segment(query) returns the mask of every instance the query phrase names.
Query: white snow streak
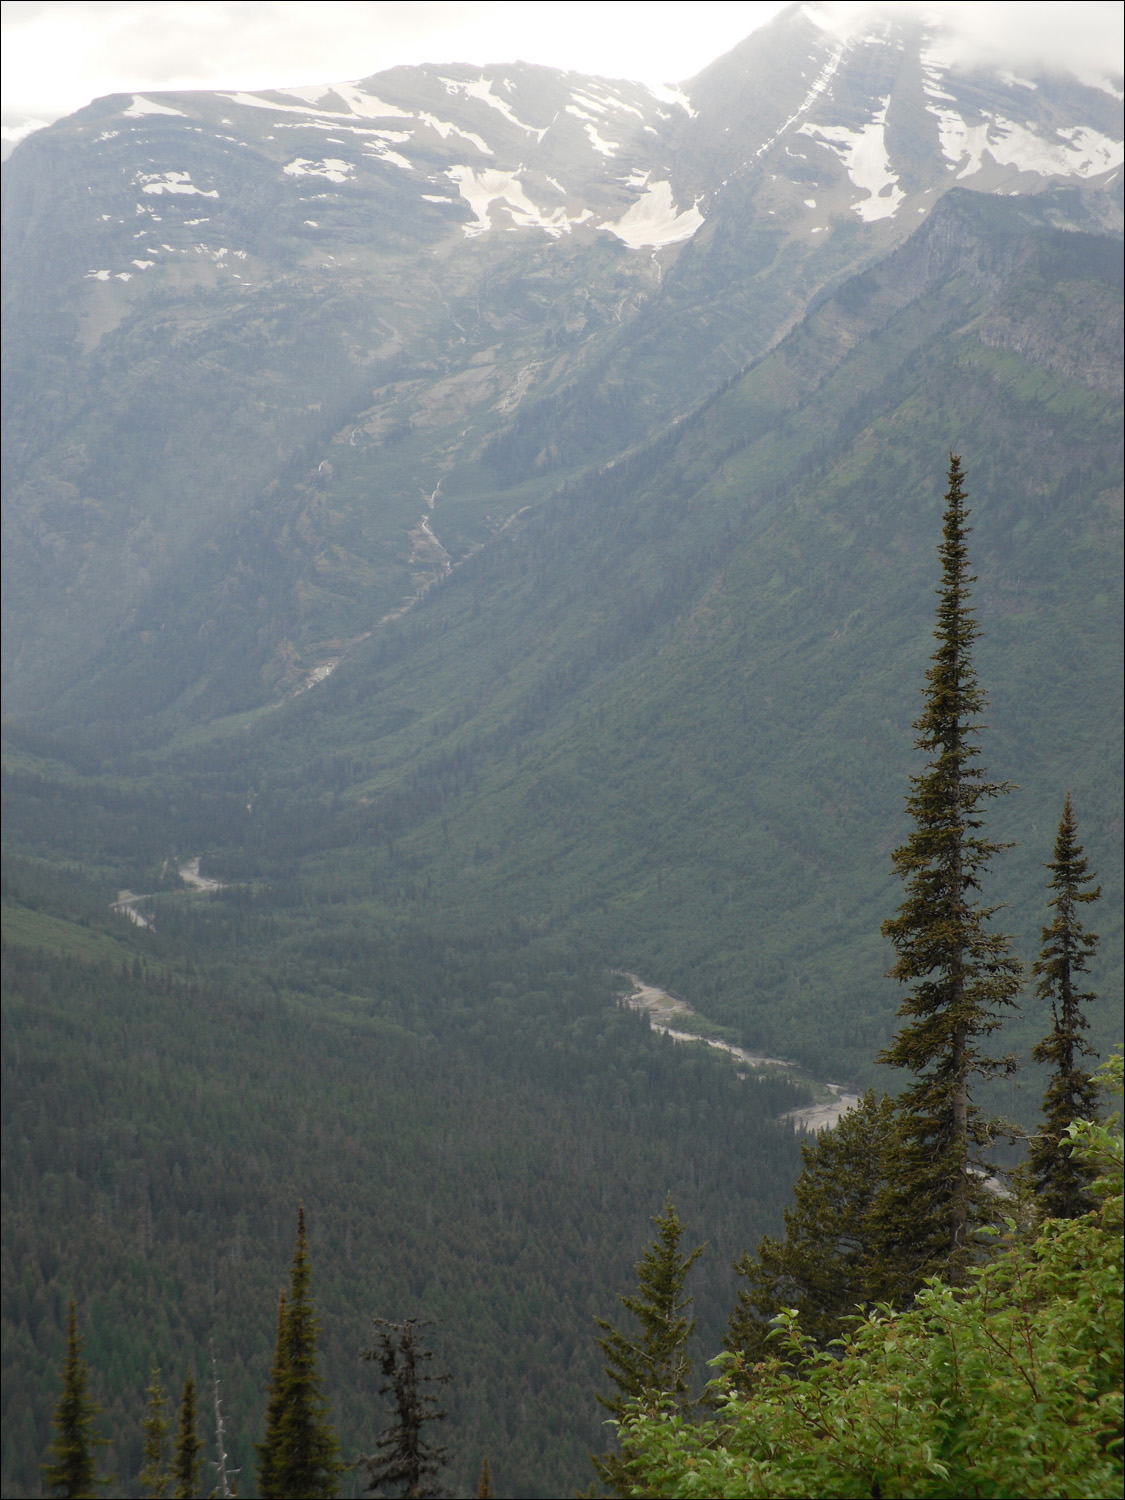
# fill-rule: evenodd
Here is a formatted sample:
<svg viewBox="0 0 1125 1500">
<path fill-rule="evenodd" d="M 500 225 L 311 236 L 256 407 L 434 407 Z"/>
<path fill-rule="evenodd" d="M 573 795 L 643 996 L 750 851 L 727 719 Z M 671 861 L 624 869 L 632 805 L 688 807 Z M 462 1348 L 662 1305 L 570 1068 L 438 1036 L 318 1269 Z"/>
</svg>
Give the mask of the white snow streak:
<svg viewBox="0 0 1125 1500">
<path fill-rule="evenodd" d="M 807 123 L 800 126 L 798 133 L 820 140 L 830 147 L 844 165 L 853 184 L 869 196 L 852 206 L 855 213 L 867 223 L 894 216 L 905 197 L 892 170 L 885 143 L 885 121 L 889 99 L 888 95 L 870 122 L 857 131 L 840 126 L 824 126 Z"/>
<path fill-rule="evenodd" d="M 455 95 L 459 93 L 466 97 L 476 99 L 501 113 L 509 122 L 540 140 L 546 133 L 547 126 L 541 129 L 528 125 L 517 117 L 508 102 L 493 93 L 491 83 L 482 76 L 476 80 L 467 83 L 442 77 L 439 80 L 449 93 Z"/>
<path fill-rule="evenodd" d="M 599 134 L 594 124 L 586 121 L 584 128 L 594 150 L 607 157 L 613 157 L 620 148 L 620 144 L 604 140 Z"/>
<path fill-rule="evenodd" d="M 164 115 L 185 117 L 185 112 L 138 95 L 134 95 L 128 108 L 122 112 L 125 117 L 132 118 L 154 115 Z"/>
</svg>

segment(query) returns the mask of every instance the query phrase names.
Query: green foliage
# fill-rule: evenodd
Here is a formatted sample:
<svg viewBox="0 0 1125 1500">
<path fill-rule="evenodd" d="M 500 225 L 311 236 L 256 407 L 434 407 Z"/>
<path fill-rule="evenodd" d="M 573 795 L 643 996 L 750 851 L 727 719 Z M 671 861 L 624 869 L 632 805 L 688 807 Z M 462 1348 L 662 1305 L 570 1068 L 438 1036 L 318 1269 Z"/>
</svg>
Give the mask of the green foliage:
<svg viewBox="0 0 1125 1500">
<path fill-rule="evenodd" d="M 375 1318 L 372 1344 L 361 1352 L 362 1360 L 376 1362 L 384 1378 L 378 1394 L 393 1396 L 394 1417 L 377 1441 L 375 1454 L 361 1456 L 357 1465 L 364 1470 L 368 1493 L 383 1492 L 392 1487 L 406 1500 L 417 1500 L 421 1495 L 439 1496 L 445 1493 L 435 1480 L 449 1461 L 449 1450 L 428 1440 L 425 1424 L 445 1420 L 448 1412 L 438 1408 L 438 1397 L 425 1388 L 432 1384 L 448 1384 L 453 1377 L 448 1373 L 432 1374 L 426 1365 L 435 1357 L 417 1335 L 428 1323 L 412 1318 L 398 1324 Z M 490 1488 L 487 1459 L 483 1460 L 479 1487 Z"/>
<path fill-rule="evenodd" d="M 1014 1005 L 1022 968 L 1010 952 L 1009 939 L 987 927 L 996 909 L 978 899 L 987 865 L 1002 846 L 982 834 L 983 804 L 1009 788 L 986 780 L 978 761 L 983 703 L 972 652 L 980 632 L 970 605 L 967 511 L 959 456 L 951 454 L 940 557 L 942 572 L 932 665 L 928 670 L 916 746 L 930 758 L 924 772 L 913 777 L 906 807 L 914 826 L 907 841 L 894 853 L 894 864 L 907 889 L 897 916 L 882 925 L 897 951 L 892 977 L 913 987 L 897 1013 L 909 1019 L 879 1060 L 912 1073 L 915 1079 L 899 1100 L 892 1157 L 876 1214 L 883 1230 L 887 1294 L 908 1296 L 924 1277 L 939 1270 L 956 1280 L 972 1257 L 974 1230 L 991 1217 L 977 1153 L 989 1141 L 989 1129 L 971 1095 L 972 1080 L 989 1076 L 1006 1066 L 981 1051 L 980 1040 L 998 1027 L 1002 1008 Z"/>
<path fill-rule="evenodd" d="M 196 1389 L 193 1375 L 190 1371 L 185 1379 L 181 1399 L 171 1477 L 174 1500 L 195 1500 L 201 1486 L 201 1455 L 204 1445 L 198 1434 Z"/>
<path fill-rule="evenodd" d="M 1088 1122 L 1071 1127 L 1076 1147 L 1098 1163 L 1100 1209 L 1082 1220 L 1047 1222 L 1032 1243 L 1012 1236 L 986 1266 L 972 1268 L 962 1289 L 930 1278 L 909 1312 L 873 1311 L 836 1348 L 812 1353 L 796 1312 L 783 1312 L 777 1320 L 778 1357 L 757 1372 L 749 1399 L 728 1372 L 712 1383 L 713 1418 L 694 1424 L 662 1402 L 637 1403 L 622 1425 L 632 1495 L 694 1497 L 871 1497 L 946 1500 L 967 1495 L 1052 1500 L 1118 1496 L 1122 1486 L 1123 1345 L 1121 1136 Z"/>
<path fill-rule="evenodd" d="M 1095 1204 L 1089 1188 L 1094 1169 L 1063 1141 L 1070 1126 L 1077 1121 L 1098 1118 L 1097 1090 L 1091 1075 L 1081 1064 L 1081 1057 L 1092 1053 L 1082 1034 L 1088 1025 L 1083 1008 L 1097 998 L 1093 991 L 1080 991 L 1077 987 L 1098 941 L 1097 934 L 1086 931 L 1080 920 L 1080 908 L 1099 898 L 1101 887 L 1088 888 L 1094 878 L 1077 837 L 1077 826 L 1071 796 L 1066 794 L 1050 869 L 1054 919 L 1042 929 L 1042 950 L 1031 971 L 1039 978 L 1036 996 L 1050 1002 L 1054 1024 L 1051 1033 L 1036 1045 L 1032 1056 L 1053 1068 L 1043 1102 L 1044 1125 L 1029 1150 L 1029 1167 L 1043 1214 L 1056 1218 L 1074 1218 L 1089 1211 Z"/>
<path fill-rule="evenodd" d="M 147 1390 L 147 1402 L 142 1426 L 144 1434 L 143 1467 L 137 1477 L 146 1497 L 152 1500 L 164 1500 L 171 1477 L 168 1466 L 167 1444 L 170 1427 L 166 1411 L 165 1397 L 161 1387 L 159 1369 L 154 1369 Z"/>
<path fill-rule="evenodd" d="M 785 1213 L 785 1239 L 764 1237 L 753 1257 L 746 1251 L 734 1267 L 743 1282 L 726 1334 L 725 1346 L 739 1356 L 739 1367 L 749 1378 L 754 1365 L 767 1357 L 772 1321 L 786 1308 L 798 1311 L 803 1336 L 821 1350 L 840 1335 L 861 1307 L 875 1300 L 878 1278 L 880 1239 L 873 1222 L 873 1209 L 886 1181 L 884 1155 L 894 1119 L 894 1102 L 870 1091 L 837 1124 L 802 1144 L 802 1172 L 794 1188 L 795 1205 Z"/>
<path fill-rule="evenodd" d="M 638 1291 L 631 1295 L 619 1294 L 619 1300 L 640 1326 L 639 1333 L 623 1333 L 605 1318 L 595 1320 L 603 1335 L 598 1342 L 607 1362 L 604 1371 L 618 1391 L 610 1397 L 598 1395 L 599 1403 L 620 1420 L 629 1401 L 653 1393 L 664 1393 L 679 1410 L 690 1410 L 691 1362 L 687 1347 L 695 1331 L 695 1321 L 686 1315 L 692 1299 L 684 1295 L 686 1277 L 707 1246 L 699 1246 L 684 1258 L 679 1250 L 684 1228 L 669 1197 L 661 1214 L 653 1218 L 658 1234 L 636 1265 Z M 624 1493 L 625 1458 L 615 1453 L 591 1457 L 597 1476 L 617 1494 Z"/>
<path fill-rule="evenodd" d="M 311 1299 L 311 1271 L 303 1205 L 299 1211 L 289 1290 L 279 1305 L 277 1345 L 267 1400 L 266 1440 L 259 1448 L 259 1488 L 265 1500 L 329 1500 L 337 1491 L 340 1468 L 336 1438 L 330 1422 L 317 1361 L 318 1322 Z"/>
<path fill-rule="evenodd" d="M 62 1371 L 63 1390 L 52 1420 L 56 1433 L 48 1451 L 48 1462 L 43 1465 L 43 1478 L 52 1490 L 72 1500 L 92 1496 L 96 1486 L 109 1482 L 95 1477 L 94 1449 L 98 1442 L 92 1431 L 93 1422 L 100 1409 L 89 1398 L 87 1369 L 78 1332 L 75 1302 L 72 1296 L 69 1303 L 67 1330 L 67 1349 Z"/>
</svg>

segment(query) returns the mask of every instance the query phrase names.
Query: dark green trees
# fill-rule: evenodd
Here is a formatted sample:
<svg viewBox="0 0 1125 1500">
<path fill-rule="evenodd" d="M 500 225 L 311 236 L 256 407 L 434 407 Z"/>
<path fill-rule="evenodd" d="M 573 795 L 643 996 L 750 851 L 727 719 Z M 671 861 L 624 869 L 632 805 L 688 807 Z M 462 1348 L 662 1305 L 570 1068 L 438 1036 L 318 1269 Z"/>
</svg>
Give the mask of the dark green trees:
<svg viewBox="0 0 1125 1500">
<path fill-rule="evenodd" d="M 48 1462 L 42 1466 L 45 1483 L 57 1494 L 73 1500 L 94 1495 L 96 1486 L 109 1482 L 95 1477 L 94 1448 L 102 1442 L 91 1431 L 93 1421 L 99 1410 L 88 1397 L 88 1370 L 81 1353 L 81 1344 L 78 1334 L 75 1302 L 72 1296 L 69 1303 L 67 1349 L 62 1370 L 63 1391 L 52 1420 L 55 1434 L 48 1451 Z"/>
<path fill-rule="evenodd" d="M 900 1100 L 894 1143 L 895 1163 L 877 1211 L 886 1239 L 889 1296 L 907 1296 L 933 1271 L 957 1279 L 970 1261 L 974 1228 L 986 1219 L 986 1189 L 975 1157 L 988 1138 L 986 1124 L 972 1098 L 971 1082 L 1006 1066 L 983 1053 L 981 1040 L 999 1025 L 998 1010 L 1013 1004 L 1020 981 L 1020 965 L 1010 952 L 1007 938 L 988 929 L 994 910 L 979 898 L 986 867 L 1000 847 L 982 833 L 984 803 L 1008 788 L 987 780 L 979 759 L 980 714 L 985 702 L 973 663 L 973 646 L 979 632 L 971 607 L 967 514 L 960 459 L 951 453 L 940 557 L 942 573 L 932 655 L 915 744 L 928 757 L 924 772 L 912 778 L 906 806 L 914 826 L 906 843 L 894 853 L 894 864 L 907 889 L 897 915 L 882 927 L 898 953 L 891 975 L 911 988 L 898 1013 L 907 1021 L 879 1060 L 915 1075 Z"/>
<path fill-rule="evenodd" d="M 177 1434 L 172 1470 L 173 1500 L 192 1500 L 199 1494 L 201 1483 L 201 1455 L 203 1444 L 198 1435 L 196 1389 L 193 1375 L 189 1372 L 185 1380 L 180 1404 Z"/>
<path fill-rule="evenodd" d="M 1043 1101 L 1044 1127 L 1031 1144 L 1029 1164 L 1038 1200 L 1046 1217 L 1076 1218 L 1095 1208 L 1095 1199 L 1089 1188 L 1095 1171 L 1088 1162 L 1074 1155 L 1065 1139 L 1068 1126 L 1080 1119 L 1097 1120 L 1100 1116 L 1097 1085 L 1080 1060 L 1092 1051 L 1081 1036 L 1087 1025 L 1083 1007 L 1097 997 L 1076 987 L 1099 938 L 1085 931 L 1079 918 L 1080 907 L 1100 897 L 1100 887 L 1089 888 L 1093 879 L 1078 837 L 1071 796 L 1066 794 L 1052 860 L 1046 866 L 1053 873 L 1048 888 L 1055 893 L 1049 903 L 1054 912 L 1053 920 L 1042 931 L 1042 951 L 1031 972 L 1039 978 L 1036 995 L 1050 1002 L 1054 1024 L 1051 1033 L 1034 1048 L 1033 1057 L 1054 1069 Z"/>
<path fill-rule="evenodd" d="M 304 1210 L 300 1208 L 288 1296 L 280 1299 L 276 1346 L 268 1396 L 265 1442 L 257 1445 L 259 1490 L 265 1500 L 319 1500 L 336 1495 L 339 1468 L 336 1440 L 329 1419 L 317 1366 L 317 1337 L 319 1326 L 311 1299 L 311 1278 Z"/>
<path fill-rule="evenodd" d="M 169 1426 L 164 1395 L 161 1387 L 159 1369 L 153 1369 L 147 1393 L 146 1411 L 142 1424 L 144 1435 L 143 1455 L 144 1465 L 137 1478 L 147 1500 L 164 1500 L 170 1480 L 170 1475 L 167 1463 L 167 1445 Z"/>
<path fill-rule="evenodd" d="M 361 1352 L 361 1359 L 377 1362 L 384 1377 L 379 1395 L 393 1395 L 395 1418 L 376 1442 L 377 1453 L 359 1459 L 370 1492 L 395 1487 L 404 1500 L 415 1500 L 422 1495 L 437 1496 L 444 1492 L 434 1483 L 448 1459 L 447 1450 L 426 1440 L 425 1424 L 445 1419 L 446 1411 L 437 1408 L 437 1397 L 425 1389 L 426 1385 L 447 1383 L 452 1377 L 447 1373 L 433 1374 L 426 1368 L 434 1353 L 423 1346 L 416 1333 L 429 1324 L 411 1318 L 400 1324 L 374 1319 L 372 1345 Z M 487 1459 L 482 1470 L 482 1486 L 487 1478 Z"/>
<path fill-rule="evenodd" d="M 744 1254 L 734 1267 L 744 1282 L 728 1327 L 726 1348 L 741 1356 L 744 1369 L 779 1352 L 777 1343 L 769 1340 L 771 1321 L 784 1309 L 795 1308 L 800 1312 L 802 1332 L 822 1348 L 845 1332 L 845 1321 L 872 1300 L 878 1280 L 879 1242 L 872 1223 L 872 1213 L 883 1184 L 882 1156 L 894 1119 L 893 1101 L 870 1092 L 834 1126 L 802 1144 L 803 1170 L 795 1188 L 795 1206 L 785 1213 L 785 1239 L 763 1238 L 754 1257 Z"/>
<path fill-rule="evenodd" d="M 597 1396 L 600 1403 L 620 1421 L 630 1400 L 655 1392 L 671 1396 L 679 1407 L 688 1408 L 691 1363 L 686 1346 L 695 1329 L 695 1321 L 686 1316 L 692 1299 L 684 1295 L 686 1277 L 706 1246 L 699 1246 L 684 1258 L 679 1250 L 684 1229 L 670 1198 L 661 1214 L 653 1219 L 659 1233 L 637 1264 L 638 1293 L 619 1299 L 640 1325 L 640 1334 L 629 1337 L 603 1318 L 596 1321 L 604 1336 L 598 1341 L 606 1359 L 605 1372 L 619 1393 L 611 1397 Z M 613 1454 L 591 1457 L 599 1479 L 617 1494 L 627 1494 L 628 1477 L 624 1459 Z"/>
</svg>

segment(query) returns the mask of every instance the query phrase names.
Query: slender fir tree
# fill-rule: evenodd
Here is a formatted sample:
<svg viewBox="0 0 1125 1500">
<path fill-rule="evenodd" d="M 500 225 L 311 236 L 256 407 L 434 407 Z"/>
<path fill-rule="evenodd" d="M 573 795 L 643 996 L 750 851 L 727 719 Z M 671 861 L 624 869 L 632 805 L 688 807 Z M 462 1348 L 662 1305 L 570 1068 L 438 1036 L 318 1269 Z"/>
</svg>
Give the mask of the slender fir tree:
<svg viewBox="0 0 1125 1500">
<path fill-rule="evenodd" d="M 413 1318 L 399 1324 L 373 1319 L 373 1344 L 360 1352 L 363 1360 L 377 1362 L 384 1377 L 378 1394 L 393 1396 L 395 1416 L 376 1442 L 376 1454 L 361 1456 L 357 1466 L 365 1469 L 368 1492 L 395 1487 L 404 1500 L 416 1500 L 422 1496 L 437 1497 L 446 1493 L 435 1481 L 449 1459 L 447 1450 L 430 1442 L 425 1435 L 426 1424 L 445 1419 L 447 1412 L 438 1408 L 438 1398 L 425 1387 L 448 1383 L 452 1377 L 448 1373 L 432 1374 L 426 1366 L 435 1357 L 419 1340 L 417 1331 L 431 1325 Z"/>
<path fill-rule="evenodd" d="M 143 1456 L 144 1464 L 138 1478 L 147 1500 L 164 1500 L 171 1478 L 167 1460 L 168 1437 L 170 1426 L 167 1415 L 165 1398 L 160 1383 L 160 1369 L 153 1369 L 148 1389 L 146 1409 L 142 1425 L 144 1436 Z"/>
<path fill-rule="evenodd" d="M 876 1210 L 885 1256 L 885 1295 L 899 1299 L 911 1295 L 925 1276 L 937 1272 L 958 1280 L 973 1257 L 974 1231 L 991 1217 L 979 1153 L 989 1139 L 988 1125 L 972 1097 L 972 1082 L 1010 1066 L 985 1054 L 981 1041 L 999 1025 L 1002 1010 L 1013 1005 L 1022 974 L 1006 938 L 988 925 L 997 908 L 983 904 L 980 894 L 988 862 L 1002 847 L 982 833 L 984 804 L 1010 787 L 987 780 L 979 759 L 980 715 L 985 705 L 972 656 L 979 629 L 971 609 L 967 511 L 959 456 L 951 454 L 940 557 L 942 573 L 932 655 L 915 744 L 928 757 L 924 772 L 913 777 L 906 804 L 914 829 L 892 858 L 907 891 L 896 915 L 882 927 L 898 954 L 890 975 L 912 988 L 897 1012 L 907 1021 L 879 1060 L 915 1075 L 898 1102 L 892 1169 Z"/>
<path fill-rule="evenodd" d="M 184 1384 L 181 1399 L 176 1442 L 172 1468 L 173 1500 L 195 1500 L 201 1488 L 201 1455 L 204 1445 L 198 1434 L 196 1390 L 193 1374 L 189 1371 Z"/>
<path fill-rule="evenodd" d="M 1044 1126 L 1031 1144 L 1029 1164 L 1039 1204 L 1047 1218 L 1079 1218 L 1097 1205 L 1089 1186 L 1097 1173 L 1089 1162 L 1073 1154 L 1066 1143 L 1067 1127 L 1079 1119 L 1099 1120 L 1098 1086 L 1082 1064 L 1082 1057 L 1094 1055 L 1081 1034 L 1088 1026 L 1083 1007 L 1097 999 L 1093 991 L 1081 991 L 1076 987 L 1099 940 L 1097 934 L 1085 930 L 1079 918 L 1081 906 L 1099 899 L 1101 886 L 1089 888 L 1094 878 L 1077 837 L 1077 827 L 1071 796 L 1067 792 L 1054 848 L 1054 859 L 1050 861 L 1053 919 L 1041 932 L 1042 949 L 1032 971 L 1039 979 L 1036 996 L 1051 1003 L 1053 1031 L 1032 1050 L 1035 1060 L 1051 1064 L 1053 1070 L 1043 1101 Z"/>
<path fill-rule="evenodd" d="M 56 1433 L 48 1449 L 48 1462 L 43 1465 L 44 1482 L 57 1494 L 73 1500 L 94 1495 L 96 1487 L 110 1482 L 95 1475 L 94 1448 L 105 1445 L 105 1440 L 96 1437 L 90 1429 L 100 1410 L 88 1396 L 88 1371 L 81 1352 L 81 1343 L 78 1333 L 75 1301 L 72 1296 L 69 1303 L 67 1349 L 62 1370 L 62 1395 L 51 1421 Z"/>
<path fill-rule="evenodd" d="M 690 1408 L 691 1361 L 686 1347 L 695 1330 L 695 1321 L 686 1315 L 693 1299 L 684 1295 L 687 1276 L 706 1246 L 699 1246 L 684 1258 L 679 1250 L 684 1228 L 669 1197 L 662 1213 L 653 1219 L 658 1235 L 637 1264 L 638 1290 L 635 1295 L 620 1295 L 620 1301 L 641 1326 L 639 1336 L 622 1333 L 608 1319 L 596 1319 L 603 1335 L 598 1341 L 606 1359 L 605 1372 L 617 1390 L 615 1396 L 597 1395 L 598 1402 L 620 1421 L 630 1401 L 651 1394 L 670 1395 L 685 1412 Z M 619 1495 L 629 1494 L 628 1454 L 590 1455 L 597 1477 Z"/>
<path fill-rule="evenodd" d="M 255 1445 L 258 1461 L 258 1485 L 260 1494 L 267 1499 L 280 1494 L 281 1422 L 285 1404 L 286 1378 L 286 1295 L 283 1290 L 279 1296 L 274 1356 L 267 1394 L 266 1429 L 263 1442 Z"/>
<path fill-rule="evenodd" d="M 304 1210 L 300 1207 L 288 1295 L 278 1313 L 278 1346 L 271 1378 L 265 1442 L 259 1446 L 259 1488 L 264 1500 L 330 1500 L 337 1492 L 340 1469 L 337 1442 L 333 1432 L 317 1366 L 317 1338 L 319 1327 L 311 1299 L 311 1275 Z"/>
</svg>

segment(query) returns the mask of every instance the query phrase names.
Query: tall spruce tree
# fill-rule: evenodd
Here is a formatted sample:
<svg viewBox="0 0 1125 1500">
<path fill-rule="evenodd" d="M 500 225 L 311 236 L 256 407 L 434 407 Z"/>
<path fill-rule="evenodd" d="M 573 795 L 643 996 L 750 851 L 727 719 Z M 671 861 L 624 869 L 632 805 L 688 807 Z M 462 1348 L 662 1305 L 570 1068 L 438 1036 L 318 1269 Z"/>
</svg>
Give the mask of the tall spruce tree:
<svg viewBox="0 0 1125 1500">
<path fill-rule="evenodd" d="M 258 1461 L 258 1485 L 260 1494 L 267 1498 L 279 1494 L 281 1450 L 281 1423 L 285 1405 L 286 1377 L 286 1295 L 283 1290 L 279 1296 L 275 1341 L 275 1350 L 267 1393 L 266 1428 L 263 1442 L 255 1445 Z"/>
<path fill-rule="evenodd" d="M 62 1372 L 63 1391 L 51 1422 L 56 1432 L 48 1450 L 48 1462 L 43 1465 L 44 1482 L 57 1494 L 71 1500 L 94 1495 L 96 1488 L 109 1483 L 107 1479 L 95 1477 L 94 1449 L 105 1444 L 105 1440 L 96 1437 L 92 1431 L 93 1422 L 100 1410 L 91 1400 L 88 1393 L 88 1371 L 81 1352 L 75 1302 L 72 1296 L 69 1303 L 67 1346 Z"/>
<path fill-rule="evenodd" d="M 870 1092 L 834 1126 L 802 1144 L 803 1169 L 795 1187 L 795 1206 L 785 1212 L 785 1238 L 763 1237 L 755 1256 L 745 1253 L 734 1265 L 743 1282 L 727 1331 L 726 1348 L 740 1356 L 745 1385 L 752 1385 L 752 1366 L 775 1355 L 779 1345 L 770 1339 L 772 1321 L 783 1309 L 796 1308 L 801 1316 L 801 1331 L 821 1349 L 846 1332 L 846 1321 L 878 1294 L 879 1239 L 871 1218 L 884 1181 L 883 1152 L 894 1118 L 893 1101 Z"/>
<path fill-rule="evenodd" d="M 912 1295 L 925 1276 L 940 1271 L 948 1280 L 962 1277 L 974 1254 L 974 1231 L 990 1218 L 987 1186 L 978 1155 L 989 1139 L 988 1126 L 972 1096 L 972 1083 L 1009 1066 L 985 1054 L 981 1041 L 999 1025 L 1002 1009 L 1013 1006 L 1022 975 L 1006 936 L 989 928 L 996 907 L 983 904 L 980 895 L 988 862 L 1002 847 L 982 833 L 984 804 L 1010 787 L 989 781 L 979 761 L 980 716 L 985 704 L 972 657 L 979 630 L 971 607 L 966 500 L 960 458 L 950 454 L 935 635 L 915 744 L 928 757 L 924 771 L 912 778 L 906 804 L 914 829 L 892 858 L 907 891 L 896 916 L 882 926 L 898 954 L 890 974 L 911 989 L 897 1012 L 906 1022 L 879 1060 L 915 1075 L 898 1102 L 891 1170 L 875 1212 L 884 1252 L 884 1295 L 899 1299 Z"/>
<path fill-rule="evenodd" d="M 170 1426 L 167 1415 L 165 1398 L 160 1383 L 160 1369 L 153 1369 L 147 1393 L 146 1411 L 142 1424 L 144 1435 L 143 1455 L 144 1465 L 137 1479 L 147 1500 L 164 1500 L 171 1477 L 167 1461 L 167 1445 Z"/>
<path fill-rule="evenodd" d="M 1067 1128 L 1078 1119 L 1099 1120 L 1098 1085 L 1082 1064 L 1081 1057 L 1094 1055 L 1081 1034 L 1088 1026 L 1083 1007 L 1097 999 L 1094 993 L 1076 988 L 1099 941 L 1097 934 L 1085 930 L 1079 918 L 1080 907 L 1099 899 L 1101 886 L 1089 888 L 1094 878 L 1077 837 L 1077 825 L 1071 797 L 1067 792 L 1054 846 L 1054 859 L 1050 861 L 1053 920 L 1041 931 L 1041 953 L 1031 972 L 1039 978 L 1037 997 L 1050 1002 L 1054 1025 L 1050 1033 L 1032 1050 L 1035 1060 L 1051 1064 L 1053 1071 L 1043 1100 L 1044 1127 L 1030 1145 L 1029 1164 L 1040 1208 L 1048 1218 L 1077 1218 L 1092 1210 L 1097 1202 L 1090 1188 L 1096 1171 L 1089 1161 L 1073 1154 L 1066 1139 Z"/>
<path fill-rule="evenodd" d="M 277 1344 L 268 1398 L 266 1439 L 257 1449 L 259 1457 L 259 1488 L 264 1500 L 327 1500 L 336 1495 L 340 1470 L 337 1441 L 333 1432 L 317 1366 L 317 1338 L 319 1327 L 311 1297 L 311 1275 L 304 1209 L 300 1207 L 289 1290 L 279 1307 Z"/>
<path fill-rule="evenodd" d="M 361 1456 L 357 1466 L 365 1469 L 368 1493 L 394 1488 L 406 1500 L 417 1500 L 420 1496 L 438 1497 L 445 1493 L 436 1480 L 448 1460 L 448 1450 L 427 1440 L 425 1425 L 446 1419 L 446 1411 L 438 1407 L 437 1397 L 426 1387 L 448 1383 L 452 1377 L 448 1373 L 432 1374 L 427 1365 L 435 1356 L 418 1338 L 418 1332 L 431 1324 L 412 1318 L 399 1324 L 373 1319 L 373 1344 L 360 1352 L 363 1360 L 377 1362 L 384 1377 L 378 1393 L 393 1396 L 394 1418 L 376 1442 L 376 1454 Z"/>
<path fill-rule="evenodd" d="M 686 1315 L 693 1299 L 684 1295 L 687 1275 L 706 1247 L 701 1245 L 684 1257 L 679 1250 L 684 1228 L 669 1197 L 661 1214 L 653 1219 L 658 1234 L 637 1263 L 638 1293 L 618 1298 L 640 1326 L 639 1334 L 624 1334 L 607 1319 L 596 1319 L 603 1335 L 598 1342 L 606 1359 L 605 1372 L 618 1392 L 611 1396 L 597 1395 L 599 1403 L 621 1421 L 629 1401 L 651 1395 L 666 1395 L 685 1411 L 690 1407 L 691 1360 L 686 1347 L 695 1330 L 695 1321 Z M 629 1494 L 628 1454 L 590 1455 L 598 1478 L 617 1495 Z"/>
<path fill-rule="evenodd" d="M 198 1434 L 196 1389 L 193 1374 L 189 1371 L 184 1383 L 179 1411 L 178 1427 L 172 1468 L 173 1500 L 195 1500 L 201 1488 L 201 1453 L 204 1445 Z"/>
</svg>

